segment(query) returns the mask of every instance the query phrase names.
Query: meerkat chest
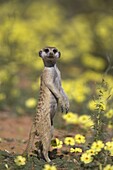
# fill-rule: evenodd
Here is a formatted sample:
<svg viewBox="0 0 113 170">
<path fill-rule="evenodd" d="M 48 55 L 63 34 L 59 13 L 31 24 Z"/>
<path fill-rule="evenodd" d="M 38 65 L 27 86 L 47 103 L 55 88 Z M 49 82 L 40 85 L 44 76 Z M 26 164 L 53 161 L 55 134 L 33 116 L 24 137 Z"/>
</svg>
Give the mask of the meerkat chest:
<svg viewBox="0 0 113 170">
<path fill-rule="evenodd" d="M 54 67 L 45 67 L 43 73 L 42 71 L 41 82 L 40 94 L 43 94 L 45 97 L 45 95 L 49 97 L 50 95 L 51 97 L 52 91 L 51 93 L 50 87 L 53 88 L 60 90 L 61 86 L 61 81 L 60 72 L 56 66 Z"/>
</svg>

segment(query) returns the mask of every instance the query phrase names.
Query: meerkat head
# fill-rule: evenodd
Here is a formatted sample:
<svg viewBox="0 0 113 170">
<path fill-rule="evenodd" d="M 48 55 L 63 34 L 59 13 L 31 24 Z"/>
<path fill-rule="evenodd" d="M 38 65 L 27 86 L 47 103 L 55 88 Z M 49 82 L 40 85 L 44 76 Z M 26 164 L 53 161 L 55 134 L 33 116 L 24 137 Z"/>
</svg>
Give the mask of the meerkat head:
<svg viewBox="0 0 113 170">
<path fill-rule="evenodd" d="M 58 49 L 54 47 L 48 47 L 41 49 L 39 52 L 39 56 L 44 60 L 50 60 L 48 61 L 53 60 L 55 60 L 59 58 L 60 58 L 61 52 L 60 54 L 60 50 L 59 52 Z"/>
</svg>

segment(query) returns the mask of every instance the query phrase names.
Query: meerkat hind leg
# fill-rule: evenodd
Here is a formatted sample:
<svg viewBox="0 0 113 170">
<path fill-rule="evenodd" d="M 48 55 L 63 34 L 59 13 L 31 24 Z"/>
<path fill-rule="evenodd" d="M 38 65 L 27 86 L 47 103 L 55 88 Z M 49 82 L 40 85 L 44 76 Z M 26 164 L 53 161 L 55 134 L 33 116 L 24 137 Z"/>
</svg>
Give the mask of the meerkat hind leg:
<svg viewBox="0 0 113 170">
<path fill-rule="evenodd" d="M 37 155 L 39 159 L 43 157 L 42 150 L 43 150 L 43 146 L 41 141 L 39 141 L 38 144 L 39 145 L 35 147 L 37 147 L 37 154 L 39 155 Z"/>
<path fill-rule="evenodd" d="M 43 146 L 43 151 L 42 152 L 45 159 L 48 163 L 51 162 L 51 161 L 48 155 L 48 152 L 49 148 L 48 150 L 49 146 L 47 144 L 45 148 L 45 146 Z"/>
<path fill-rule="evenodd" d="M 43 149 L 42 147 L 42 153 L 44 158 L 48 163 L 52 161 L 50 159 L 48 153 L 50 149 L 51 141 L 51 134 L 48 135 L 50 135 L 49 138 L 44 138 L 42 141 L 42 145 Z"/>
</svg>

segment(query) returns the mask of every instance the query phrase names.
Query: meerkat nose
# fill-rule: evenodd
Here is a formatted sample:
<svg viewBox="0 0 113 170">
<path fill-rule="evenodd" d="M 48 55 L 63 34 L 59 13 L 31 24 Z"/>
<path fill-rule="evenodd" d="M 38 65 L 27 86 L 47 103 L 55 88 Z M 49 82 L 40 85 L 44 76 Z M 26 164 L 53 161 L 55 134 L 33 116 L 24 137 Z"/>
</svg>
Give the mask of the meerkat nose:
<svg viewBox="0 0 113 170">
<path fill-rule="evenodd" d="M 51 52 L 48 54 L 51 56 L 53 56 L 53 53 Z"/>
</svg>

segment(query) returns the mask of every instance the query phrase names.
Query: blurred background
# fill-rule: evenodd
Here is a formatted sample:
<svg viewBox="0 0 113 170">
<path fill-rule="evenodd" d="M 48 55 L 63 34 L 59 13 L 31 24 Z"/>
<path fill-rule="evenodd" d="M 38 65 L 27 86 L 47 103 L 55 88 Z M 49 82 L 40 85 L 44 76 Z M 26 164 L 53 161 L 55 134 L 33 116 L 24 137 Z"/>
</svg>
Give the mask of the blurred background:
<svg viewBox="0 0 113 170">
<path fill-rule="evenodd" d="M 113 10 L 113 1 L 109 0 L 93 0 L 95 1 L 87 0 L 36 0 L 0 0 L 0 110 L 6 112 L 17 115 L 34 114 L 35 112 L 38 99 L 40 81 L 39 83 L 39 77 L 43 68 L 43 64 L 41 59 L 38 55 L 38 51 L 45 46 L 56 46 L 61 52 L 61 57 L 58 62 L 58 66 L 61 71 L 62 77 L 62 83 L 66 92 L 69 97 L 71 106 L 70 111 L 76 112 L 79 114 L 86 114 L 93 109 L 92 102 L 95 89 L 95 84 L 101 81 L 106 70 L 110 62 L 111 66 L 113 62 Z M 110 70 L 106 76 L 105 75 L 106 80 L 111 87 L 113 83 L 112 72 Z"/>
</svg>

